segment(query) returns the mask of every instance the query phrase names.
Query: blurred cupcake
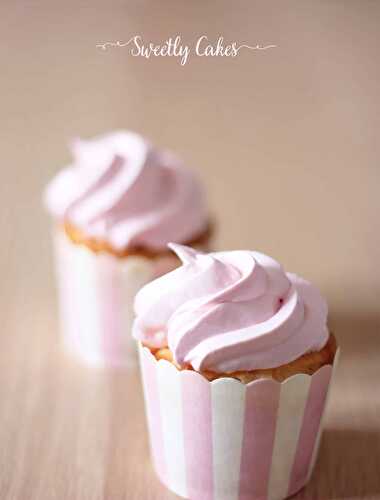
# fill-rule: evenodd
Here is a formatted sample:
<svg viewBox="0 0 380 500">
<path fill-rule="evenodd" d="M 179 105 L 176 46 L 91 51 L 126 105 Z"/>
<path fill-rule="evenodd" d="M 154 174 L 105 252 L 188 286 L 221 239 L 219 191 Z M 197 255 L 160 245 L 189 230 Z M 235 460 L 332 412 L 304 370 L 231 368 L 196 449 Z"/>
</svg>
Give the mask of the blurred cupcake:
<svg viewBox="0 0 380 500">
<path fill-rule="evenodd" d="M 327 330 L 327 305 L 316 288 L 305 280 L 284 271 L 276 261 L 258 252 L 238 251 L 203 254 L 179 245 L 170 245 L 183 262 L 183 266 L 143 287 L 137 295 L 135 302 L 136 318 L 133 329 L 135 338 L 139 340 L 141 364 L 153 460 L 159 478 L 170 489 L 184 498 L 210 500 L 281 500 L 295 493 L 305 485 L 311 474 L 317 453 L 328 392 L 337 354 L 335 338 Z"/>
<path fill-rule="evenodd" d="M 132 132 L 116 132 L 90 140 L 77 140 L 72 144 L 73 164 L 61 171 L 49 184 L 45 193 L 45 203 L 54 220 L 54 236 L 56 251 L 62 326 L 65 342 L 69 348 L 90 363 L 99 364 L 127 365 L 133 362 L 134 343 L 131 339 L 130 330 L 133 317 L 133 298 L 139 288 L 148 281 L 176 267 L 180 261 L 167 250 L 167 241 L 184 242 L 207 249 L 210 236 L 210 224 L 203 191 L 193 172 L 184 167 L 178 158 L 169 152 L 157 150 L 142 137 Z"/>
</svg>

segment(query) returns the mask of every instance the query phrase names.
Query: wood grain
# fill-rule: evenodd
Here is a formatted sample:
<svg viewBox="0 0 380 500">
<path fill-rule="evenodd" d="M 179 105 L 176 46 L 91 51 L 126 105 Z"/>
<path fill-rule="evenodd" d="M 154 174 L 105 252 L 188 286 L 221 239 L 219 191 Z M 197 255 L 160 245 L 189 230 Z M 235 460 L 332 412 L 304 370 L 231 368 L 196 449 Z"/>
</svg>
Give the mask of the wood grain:
<svg viewBox="0 0 380 500">
<path fill-rule="evenodd" d="M 67 357 L 60 348 L 48 222 L 41 205 L 41 191 L 46 182 L 69 158 L 65 141 L 75 135 L 89 136 L 112 128 L 127 127 L 143 131 L 159 144 L 176 148 L 199 172 L 209 192 L 210 205 L 218 223 L 218 248 L 256 248 L 273 256 L 319 285 L 330 304 L 332 327 L 343 349 L 328 413 L 317 467 L 310 484 L 296 499 L 380 499 L 380 440 L 379 267 L 379 139 L 378 59 L 380 3 L 369 1 L 244 1 L 196 2 L 168 1 L 165 6 L 152 0 L 124 2 L 87 2 L 2 2 L 0 55 L 2 63 L 0 94 L 2 98 L 0 213 L 0 312 L 2 347 L 0 351 L 0 500 L 161 500 L 175 498 L 158 483 L 150 465 L 139 373 L 94 371 Z M 185 67 L 170 59 L 145 60 L 133 58 L 119 48 L 102 54 L 94 47 L 99 40 L 124 39 L 137 32 L 156 42 L 178 32 L 189 42 L 201 34 L 252 43 L 276 43 L 278 48 L 258 54 L 243 52 L 236 60 L 192 58 Z"/>
<path fill-rule="evenodd" d="M 1 395 L 0 431 L 1 453 L 0 498 L 11 499 L 159 499 L 175 498 L 157 482 L 150 464 L 140 383 L 137 370 L 125 372 L 110 372 L 86 368 L 67 356 L 61 351 L 52 314 L 36 308 L 31 300 L 28 306 L 8 310 L 3 333 L 6 348 L 1 353 Z M 380 498 L 379 466 L 380 462 L 379 404 L 378 391 L 379 363 L 377 331 L 380 325 L 361 318 L 336 318 L 333 323 L 341 332 L 342 357 L 331 399 L 320 454 L 315 473 L 309 485 L 297 498 L 306 499 Z"/>
</svg>

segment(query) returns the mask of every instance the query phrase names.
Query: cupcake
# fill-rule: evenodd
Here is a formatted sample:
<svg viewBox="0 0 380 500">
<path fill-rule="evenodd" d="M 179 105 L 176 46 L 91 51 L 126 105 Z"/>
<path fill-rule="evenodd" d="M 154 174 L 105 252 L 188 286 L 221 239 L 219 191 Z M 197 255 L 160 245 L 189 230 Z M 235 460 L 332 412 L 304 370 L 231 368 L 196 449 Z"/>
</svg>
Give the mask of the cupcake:
<svg viewBox="0 0 380 500">
<path fill-rule="evenodd" d="M 203 190 L 194 173 L 186 168 L 174 154 L 156 149 L 145 139 L 134 133 L 120 131 L 89 140 L 75 140 L 72 145 L 73 163 L 56 175 L 45 191 L 45 203 L 54 221 L 53 227 L 57 267 L 62 328 L 65 343 L 69 349 L 91 364 L 126 365 L 133 363 L 135 346 L 130 333 L 133 316 L 133 299 L 138 289 L 148 281 L 176 267 L 180 262 L 167 248 L 167 241 L 185 242 L 206 249 L 210 238 L 210 223 Z"/>
<path fill-rule="evenodd" d="M 183 497 L 196 500 L 280 500 L 294 494 L 306 484 L 311 474 L 317 453 L 328 392 L 337 356 L 336 340 L 327 327 L 327 305 L 315 286 L 294 274 L 286 273 L 276 261 L 260 252 L 236 251 L 204 254 L 174 243 L 171 247 L 183 262 L 181 267 L 144 286 L 136 295 L 133 334 L 138 341 L 153 462 L 159 478 L 170 490 Z"/>
</svg>

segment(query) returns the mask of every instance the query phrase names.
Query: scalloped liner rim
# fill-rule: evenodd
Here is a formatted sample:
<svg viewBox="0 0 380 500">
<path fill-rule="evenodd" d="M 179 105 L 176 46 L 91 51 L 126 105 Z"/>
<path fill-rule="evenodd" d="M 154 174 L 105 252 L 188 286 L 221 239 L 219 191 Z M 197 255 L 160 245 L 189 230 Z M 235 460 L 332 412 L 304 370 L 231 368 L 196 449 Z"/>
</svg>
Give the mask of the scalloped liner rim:
<svg viewBox="0 0 380 500">
<path fill-rule="evenodd" d="M 208 384 L 214 385 L 223 383 L 236 384 L 241 385 L 247 388 L 259 383 L 269 383 L 283 385 L 298 377 L 311 378 L 317 375 L 320 371 L 330 369 L 336 364 L 340 353 L 340 349 L 338 346 L 335 353 L 333 363 L 324 365 L 312 374 L 299 373 L 291 376 L 281 382 L 272 379 L 264 378 L 252 381 L 246 384 L 239 380 L 229 377 L 221 377 L 212 381 L 207 380 L 203 375 L 198 372 L 191 370 L 178 370 L 178 368 L 170 362 L 163 359 L 157 360 L 148 347 L 144 346 L 139 341 L 138 347 L 142 355 L 146 356 L 148 358 L 149 362 L 154 364 L 168 366 L 182 377 L 184 376 L 189 377 L 197 377 Z"/>
</svg>

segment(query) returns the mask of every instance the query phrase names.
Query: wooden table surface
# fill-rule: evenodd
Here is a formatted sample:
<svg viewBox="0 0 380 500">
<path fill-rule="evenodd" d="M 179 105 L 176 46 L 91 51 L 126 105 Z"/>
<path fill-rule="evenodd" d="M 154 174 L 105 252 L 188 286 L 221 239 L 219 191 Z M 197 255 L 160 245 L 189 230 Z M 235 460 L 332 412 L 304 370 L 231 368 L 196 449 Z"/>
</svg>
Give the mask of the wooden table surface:
<svg viewBox="0 0 380 500">
<path fill-rule="evenodd" d="M 161 500 L 173 498 L 157 481 L 150 466 L 139 372 L 111 372 L 89 369 L 62 353 L 59 338 L 48 220 L 41 203 L 41 190 L 48 179 L 69 159 L 65 141 L 75 135 L 89 136 L 120 126 L 144 132 L 156 143 L 177 149 L 200 174 L 209 193 L 210 206 L 218 222 L 217 248 L 254 248 L 275 256 L 285 267 L 315 281 L 330 302 L 330 322 L 343 350 L 331 398 L 319 459 L 311 483 L 296 499 L 380 499 L 380 373 L 379 186 L 380 120 L 378 90 L 380 71 L 378 62 L 380 3 L 371 1 L 246 1 L 210 3 L 168 1 L 164 7 L 154 0 L 95 2 L 2 2 L 0 55 L 2 64 L 0 95 L 2 100 L 0 210 L 0 314 L 2 345 L 0 352 L 0 500 Z M 179 32 L 188 42 L 205 33 L 213 39 L 219 35 L 241 42 L 278 44 L 276 49 L 262 53 L 243 52 L 236 60 L 192 58 L 184 68 L 172 59 L 141 60 L 120 49 L 100 53 L 95 44 L 105 40 L 123 40 L 137 33 L 156 42 Z"/>
</svg>

